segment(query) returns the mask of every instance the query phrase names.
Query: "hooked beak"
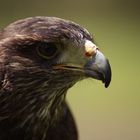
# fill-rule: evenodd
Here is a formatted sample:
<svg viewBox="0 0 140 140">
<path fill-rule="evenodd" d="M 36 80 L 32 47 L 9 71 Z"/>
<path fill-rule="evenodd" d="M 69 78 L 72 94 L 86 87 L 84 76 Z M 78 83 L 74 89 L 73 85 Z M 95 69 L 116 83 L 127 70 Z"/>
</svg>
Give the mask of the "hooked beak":
<svg viewBox="0 0 140 140">
<path fill-rule="evenodd" d="M 102 81 L 105 85 L 106 89 L 109 85 L 111 80 L 111 68 L 109 62 L 102 53 L 98 50 L 96 50 L 96 55 L 88 60 L 89 61 L 85 64 L 84 69 L 87 76 L 100 80 L 102 80 Z"/>
<path fill-rule="evenodd" d="M 106 88 L 108 87 L 111 81 L 111 68 L 109 62 L 105 57 L 99 50 L 97 46 L 92 42 L 88 40 L 86 40 L 85 43 L 85 55 L 86 59 L 81 59 L 78 61 L 76 58 L 72 63 L 68 63 L 60 64 L 54 67 L 56 69 L 70 70 L 85 74 L 84 75 L 84 76 L 93 78 L 99 80 L 100 80 L 104 83 Z M 81 63 L 80 65 L 76 65 L 78 64 L 76 63 L 82 60 Z M 79 59 L 79 54 L 78 57 Z M 83 65 L 81 65 L 82 64 L 83 62 Z"/>
</svg>

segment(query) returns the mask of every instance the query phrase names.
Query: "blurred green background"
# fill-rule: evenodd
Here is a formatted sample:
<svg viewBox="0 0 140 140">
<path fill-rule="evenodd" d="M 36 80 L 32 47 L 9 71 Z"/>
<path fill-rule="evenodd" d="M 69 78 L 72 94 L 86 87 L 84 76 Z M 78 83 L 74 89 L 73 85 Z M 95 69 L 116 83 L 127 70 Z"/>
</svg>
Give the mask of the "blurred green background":
<svg viewBox="0 0 140 140">
<path fill-rule="evenodd" d="M 140 77 L 140 6 L 139 1 L 133 0 L 134 1 L 124 0 L 76 0 L 29 0 L 0 0 L 0 27 L 2 28 L 6 26 L 10 23 L 18 19 L 24 18 L 26 17 L 42 15 L 43 16 L 54 16 L 63 18 L 71 20 L 83 26 L 89 30 L 93 35 L 95 39 L 97 44 L 102 52 L 107 56 L 110 61 L 112 68 L 113 73 L 112 82 L 109 88 L 107 89 L 104 88 L 102 83 L 98 81 L 89 79 L 82 81 L 78 83 L 71 89 L 70 89 L 67 97 L 70 105 L 75 116 L 79 130 L 80 140 L 140 140 L 140 85 L 139 81 Z"/>
</svg>

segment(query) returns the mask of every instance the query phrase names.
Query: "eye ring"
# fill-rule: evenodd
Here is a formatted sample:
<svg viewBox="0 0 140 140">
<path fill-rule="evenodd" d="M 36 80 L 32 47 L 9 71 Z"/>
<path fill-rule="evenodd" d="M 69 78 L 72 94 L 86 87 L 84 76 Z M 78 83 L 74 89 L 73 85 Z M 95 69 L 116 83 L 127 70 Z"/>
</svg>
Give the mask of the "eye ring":
<svg viewBox="0 0 140 140">
<path fill-rule="evenodd" d="M 58 46 L 54 43 L 41 43 L 40 45 L 36 47 L 37 52 L 40 57 L 47 59 L 51 59 L 55 57 L 58 53 Z"/>
</svg>

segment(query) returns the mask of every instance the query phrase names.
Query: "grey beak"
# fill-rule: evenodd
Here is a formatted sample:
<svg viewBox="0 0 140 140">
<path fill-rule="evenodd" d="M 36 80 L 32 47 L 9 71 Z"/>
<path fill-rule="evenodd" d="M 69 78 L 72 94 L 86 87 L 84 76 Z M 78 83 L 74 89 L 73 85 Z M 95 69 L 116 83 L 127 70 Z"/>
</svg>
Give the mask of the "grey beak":
<svg viewBox="0 0 140 140">
<path fill-rule="evenodd" d="M 111 81 L 111 68 L 109 62 L 102 53 L 98 50 L 97 51 L 96 55 L 92 58 L 89 59 L 84 68 L 85 68 L 85 72 L 87 76 L 100 80 L 102 80 L 102 81 L 105 85 L 106 89 L 108 87 Z"/>
</svg>

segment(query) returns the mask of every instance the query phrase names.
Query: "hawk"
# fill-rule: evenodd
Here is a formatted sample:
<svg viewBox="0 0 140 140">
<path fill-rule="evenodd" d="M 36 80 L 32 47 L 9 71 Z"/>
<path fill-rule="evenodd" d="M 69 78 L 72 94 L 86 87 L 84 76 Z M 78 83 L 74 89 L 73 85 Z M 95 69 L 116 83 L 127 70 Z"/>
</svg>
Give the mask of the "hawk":
<svg viewBox="0 0 140 140">
<path fill-rule="evenodd" d="M 32 17 L 20 20 L 19 20 L 7 26 L 7 27 L 0 31 L 0 140 L 78 140 L 77 130 L 73 116 L 65 100 L 66 94 L 69 88 L 70 88 L 78 81 L 88 78 L 92 78 L 100 80 L 104 83 L 105 87 L 109 86 L 111 79 L 111 70 L 109 62 L 96 46 L 91 34 L 84 28 L 73 22 L 54 17 Z"/>
</svg>

